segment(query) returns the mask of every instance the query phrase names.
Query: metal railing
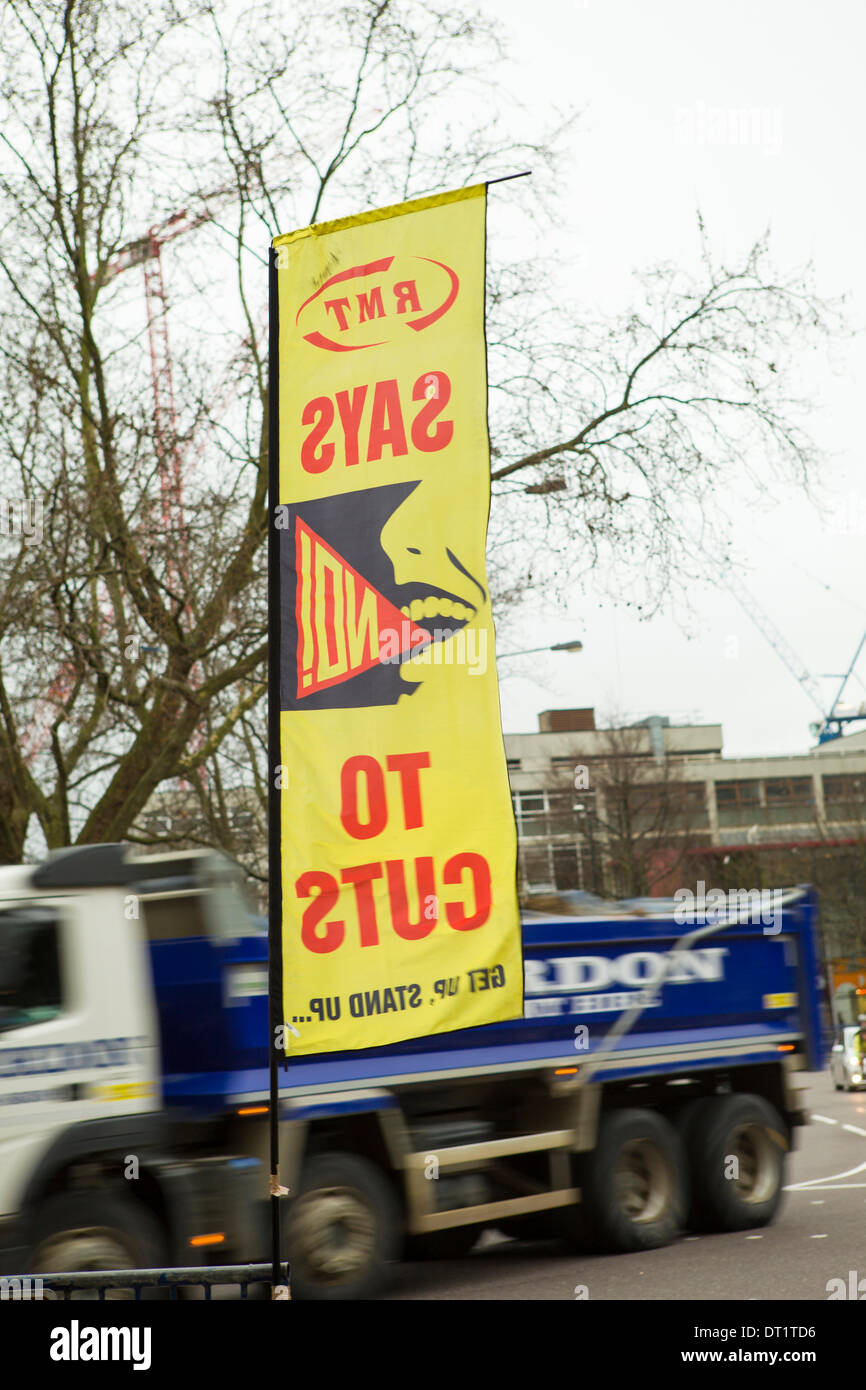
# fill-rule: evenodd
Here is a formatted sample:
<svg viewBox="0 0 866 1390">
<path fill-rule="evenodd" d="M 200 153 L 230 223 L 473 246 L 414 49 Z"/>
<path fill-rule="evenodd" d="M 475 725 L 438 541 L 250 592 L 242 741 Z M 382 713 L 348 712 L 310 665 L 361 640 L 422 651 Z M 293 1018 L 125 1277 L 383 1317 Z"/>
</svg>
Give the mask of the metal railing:
<svg viewBox="0 0 866 1390">
<path fill-rule="evenodd" d="M 95 1295 L 99 1301 L 105 1301 L 107 1293 L 127 1292 L 135 1301 L 140 1301 L 144 1290 L 168 1290 L 168 1300 L 177 1301 L 179 1289 L 201 1287 L 205 1301 L 211 1300 L 213 1288 L 224 1286 L 239 1288 L 241 1299 L 247 1299 L 250 1286 L 261 1285 L 271 1289 L 273 1268 L 270 1262 L 235 1266 L 202 1266 L 165 1269 L 148 1269 L 51 1273 L 9 1276 L 0 1279 L 0 1300 L 24 1301 L 49 1300 L 68 1301 Z M 282 1285 L 288 1285 L 287 1264 L 280 1265 Z"/>
</svg>

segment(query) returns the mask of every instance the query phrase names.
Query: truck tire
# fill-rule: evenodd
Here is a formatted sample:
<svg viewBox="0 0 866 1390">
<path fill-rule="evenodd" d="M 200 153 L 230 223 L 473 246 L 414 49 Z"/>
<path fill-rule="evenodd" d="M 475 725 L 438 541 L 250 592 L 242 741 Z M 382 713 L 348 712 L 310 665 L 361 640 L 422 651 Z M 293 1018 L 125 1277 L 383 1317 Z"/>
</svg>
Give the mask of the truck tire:
<svg viewBox="0 0 866 1390">
<path fill-rule="evenodd" d="M 404 1249 L 404 1258 L 408 1261 L 461 1259 L 468 1255 L 476 1244 L 483 1228 L 478 1225 L 465 1225 L 407 1237 Z"/>
<path fill-rule="evenodd" d="M 775 1215 L 782 1195 L 785 1153 L 788 1147 L 785 1125 L 775 1108 L 758 1095 L 733 1093 L 699 1100 L 686 1107 L 678 1122 L 684 1145 L 691 1190 L 689 1225 L 694 1231 L 739 1231 L 767 1225 Z"/>
<path fill-rule="evenodd" d="M 581 1188 L 582 1200 L 561 1214 L 560 1231 L 570 1245 L 579 1249 L 611 1253 L 626 1253 L 658 1248 L 671 1242 L 681 1229 L 685 1212 L 685 1165 L 680 1141 L 672 1125 L 657 1113 L 644 1109 L 627 1109 L 609 1112 L 601 1121 L 595 1150 L 575 1158 L 575 1184 Z"/>
<path fill-rule="evenodd" d="M 61 1194 L 47 1198 L 38 1208 L 31 1227 L 27 1269 L 34 1274 L 164 1268 L 168 1262 L 167 1235 L 153 1214 L 137 1200 L 108 1193 L 80 1191 Z M 133 1299 L 134 1290 L 106 1290 L 106 1299 Z M 142 1298 L 167 1297 L 167 1289 L 142 1289 Z M 97 1291 L 79 1291 L 72 1296 L 76 1299 L 97 1298 Z"/>
<path fill-rule="evenodd" d="M 311 1156 L 304 1168 L 286 1219 L 286 1247 L 293 1298 L 311 1300 L 349 1300 L 374 1298 L 387 1283 L 391 1263 L 398 1259 L 402 1243 L 402 1222 L 398 1201 L 384 1173 L 372 1162 L 351 1154 L 335 1152 Z"/>
</svg>

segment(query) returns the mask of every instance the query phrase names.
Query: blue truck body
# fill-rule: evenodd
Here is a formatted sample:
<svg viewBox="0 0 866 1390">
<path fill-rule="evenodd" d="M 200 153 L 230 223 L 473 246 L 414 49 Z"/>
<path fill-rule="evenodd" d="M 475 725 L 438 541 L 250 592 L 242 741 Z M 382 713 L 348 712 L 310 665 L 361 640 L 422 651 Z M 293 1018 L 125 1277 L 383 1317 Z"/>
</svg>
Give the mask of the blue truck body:
<svg viewBox="0 0 866 1390">
<path fill-rule="evenodd" d="M 524 913 L 525 1008 L 522 1017 L 362 1051 L 292 1056 L 279 1071 L 278 1166 L 270 1142 L 267 930 L 244 906 L 239 869 L 221 856 L 195 851 L 135 858 L 123 844 L 58 851 L 41 866 L 0 870 L 0 945 L 6 990 L 0 1064 L 0 1267 L 11 1272 L 77 1268 L 84 1248 L 110 1268 L 186 1263 L 217 1245 L 226 1263 L 269 1258 L 268 1191 L 289 1192 L 282 1223 L 296 1297 L 371 1297 L 401 1254 L 464 1254 L 485 1227 L 617 1252 L 665 1245 L 682 1230 L 742 1230 L 772 1221 L 783 1189 L 785 1157 L 806 1114 L 797 1073 L 823 1067 L 826 1047 L 816 897 L 810 888 L 786 890 L 767 900 L 727 902 L 713 918 L 671 902 L 563 905 L 562 914 Z"/>
<path fill-rule="evenodd" d="M 609 1083 L 715 1068 L 778 1063 L 781 1051 L 798 1055 L 805 1070 L 819 1070 L 826 1058 L 816 931 L 817 905 L 814 892 L 803 888 L 778 910 L 769 926 L 749 919 L 724 921 L 686 950 L 626 1032 L 611 1045 L 606 1040 L 615 1020 L 657 984 L 662 962 L 705 918 L 675 921 L 671 904 L 661 904 L 655 914 L 566 917 L 529 913 L 523 919 L 527 1001 L 523 1018 L 367 1050 L 288 1058 L 280 1080 L 281 1095 L 295 1099 L 325 1091 L 330 1106 L 353 1109 L 352 1089 L 397 1086 L 482 1072 L 576 1066 Z M 203 938 L 150 943 L 163 1049 L 163 1082 L 165 1103 L 214 1112 L 234 1103 L 267 1096 L 267 936 L 263 928 L 236 942 L 220 943 Z M 233 974 L 254 982 L 247 992 L 230 996 Z"/>
</svg>

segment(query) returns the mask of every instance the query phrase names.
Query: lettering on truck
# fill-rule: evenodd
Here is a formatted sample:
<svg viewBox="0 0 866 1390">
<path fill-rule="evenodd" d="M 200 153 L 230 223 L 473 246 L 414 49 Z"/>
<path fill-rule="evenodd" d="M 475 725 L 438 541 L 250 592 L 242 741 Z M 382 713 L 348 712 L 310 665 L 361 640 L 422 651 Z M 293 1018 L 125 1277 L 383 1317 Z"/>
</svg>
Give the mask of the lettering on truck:
<svg viewBox="0 0 866 1390">
<path fill-rule="evenodd" d="M 0 1048 L 0 1078 L 40 1075 L 77 1070 L 138 1064 L 142 1062 L 146 1037 L 90 1040 L 22 1047 Z"/>
<path fill-rule="evenodd" d="M 723 958 L 728 954 L 727 948 L 709 947 L 675 952 L 634 951 L 615 957 L 574 955 L 525 960 L 525 991 L 527 996 L 548 996 L 544 998 L 526 998 L 525 1017 L 548 1017 L 570 1012 L 606 1012 L 624 1009 L 638 1003 L 652 1008 L 660 1003 L 650 989 L 665 975 L 665 984 L 720 981 L 724 978 Z M 617 984 L 626 989 L 604 993 L 597 992 Z M 569 1001 L 564 995 L 576 996 Z"/>
</svg>

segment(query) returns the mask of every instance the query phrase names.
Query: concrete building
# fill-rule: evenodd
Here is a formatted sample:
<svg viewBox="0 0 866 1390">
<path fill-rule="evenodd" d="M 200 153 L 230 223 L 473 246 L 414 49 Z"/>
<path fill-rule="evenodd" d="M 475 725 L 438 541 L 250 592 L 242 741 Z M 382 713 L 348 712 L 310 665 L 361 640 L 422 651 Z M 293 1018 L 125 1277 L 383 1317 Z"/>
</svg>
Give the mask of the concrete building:
<svg viewBox="0 0 866 1390">
<path fill-rule="evenodd" d="M 866 732 L 823 744 L 801 756 L 725 758 L 721 725 L 673 725 L 667 717 L 651 717 L 625 729 L 597 729 L 593 709 L 542 712 L 537 733 L 505 735 L 506 753 L 518 832 L 521 886 L 525 892 L 571 889 L 611 891 L 605 867 L 611 860 L 623 821 L 616 809 L 632 800 L 644 803 L 629 828 L 659 869 L 650 892 L 673 892 L 672 872 L 682 884 L 710 865 L 735 866 L 739 857 L 779 864 L 781 854 L 811 849 L 827 857 L 844 848 L 861 852 L 866 873 Z M 668 813 L 650 826 L 653 794 L 658 805 L 668 802 Z M 793 871 L 806 862 L 802 853 Z M 664 855 L 672 871 L 664 873 Z"/>
</svg>

